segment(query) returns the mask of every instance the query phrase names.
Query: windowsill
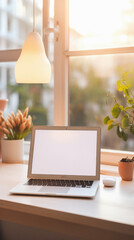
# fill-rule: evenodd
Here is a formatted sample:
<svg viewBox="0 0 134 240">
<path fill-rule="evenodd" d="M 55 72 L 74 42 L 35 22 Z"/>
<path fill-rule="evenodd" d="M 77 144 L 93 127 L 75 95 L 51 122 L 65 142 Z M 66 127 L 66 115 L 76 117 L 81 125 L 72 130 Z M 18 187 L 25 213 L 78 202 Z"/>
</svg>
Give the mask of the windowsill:
<svg viewBox="0 0 134 240">
<path fill-rule="evenodd" d="M 119 166 L 118 165 L 118 163 L 122 158 L 127 157 L 132 158 L 134 156 L 134 152 L 124 151 L 115 150 L 107 149 L 101 149 L 101 163 L 105 165 Z"/>
<path fill-rule="evenodd" d="M 118 170 L 118 166 L 114 166 L 110 165 L 101 164 L 100 169 L 100 173 L 103 175 L 115 176 L 119 176 Z"/>
</svg>

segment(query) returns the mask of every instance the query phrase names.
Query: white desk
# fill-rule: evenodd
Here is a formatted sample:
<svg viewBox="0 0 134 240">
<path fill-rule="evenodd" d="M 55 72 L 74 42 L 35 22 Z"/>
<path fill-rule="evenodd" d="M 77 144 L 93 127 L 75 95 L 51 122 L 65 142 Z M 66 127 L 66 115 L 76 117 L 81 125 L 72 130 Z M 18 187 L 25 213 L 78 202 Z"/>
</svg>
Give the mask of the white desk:
<svg viewBox="0 0 134 240">
<path fill-rule="evenodd" d="M 103 239 L 125 240 L 134 239 L 134 182 L 122 182 L 119 177 L 116 177 L 116 186 L 113 188 L 104 188 L 101 179 L 100 185 L 95 198 L 93 199 L 81 199 L 49 197 L 31 196 L 9 195 L 9 190 L 14 186 L 27 178 L 27 165 L 23 164 L 4 164 L 0 163 L 0 220 L 17 223 L 44 229 L 44 231 L 49 231 L 54 234 L 58 234 L 65 237 L 63 239 L 90 239 L 100 239 L 105 238 Z M 58 240 L 63 238 L 58 237 Z M 50 239 L 56 239 L 55 237 Z"/>
</svg>

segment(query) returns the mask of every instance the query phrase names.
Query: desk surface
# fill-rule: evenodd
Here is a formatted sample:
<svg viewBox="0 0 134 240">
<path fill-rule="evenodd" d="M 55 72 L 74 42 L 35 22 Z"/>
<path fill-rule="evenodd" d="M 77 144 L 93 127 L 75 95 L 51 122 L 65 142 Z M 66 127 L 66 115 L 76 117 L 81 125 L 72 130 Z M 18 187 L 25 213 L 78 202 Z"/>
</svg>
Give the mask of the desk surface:
<svg viewBox="0 0 134 240">
<path fill-rule="evenodd" d="M 8 164 L 0 163 L 0 220 L 4 220 L 8 221 L 14 218 L 14 221 L 18 221 L 17 218 L 17 214 L 29 214 L 34 217 L 35 216 L 40 218 L 45 217 L 50 220 L 63 221 L 67 223 L 76 224 L 83 226 L 90 227 L 97 227 L 101 229 L 106 229 L 111 231 L 115 231 L 120 233 L 134 235 L 134 181 L 127 182 L 121 181 L 120 177 L 116 177 L 116 184 L 114 188 L 104 188 L 102 182 L 102 178 L 105 176 L 101 176 L 100 185 L 96 195 L 94 199 L 86 199 L 50 197 L 12 195 L 10 195 L 9 190 L 17 184 L 24 181 L 27 177 L 27 164 Z M 10 216 L 10 212 L 16 214 L 11 214 L 11 219 Z M 18 222 L 22 223 L 21 221 Z"/>
</svg>

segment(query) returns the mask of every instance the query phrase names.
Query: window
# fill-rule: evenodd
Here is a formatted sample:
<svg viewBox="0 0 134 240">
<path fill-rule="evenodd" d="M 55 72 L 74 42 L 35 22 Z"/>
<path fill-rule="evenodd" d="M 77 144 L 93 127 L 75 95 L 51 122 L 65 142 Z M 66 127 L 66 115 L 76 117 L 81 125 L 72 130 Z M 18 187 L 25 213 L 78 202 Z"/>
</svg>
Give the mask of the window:
<svg viewBox="0 0 134 240">
<path fill-rule="evenodd" d="M 55 44 L 57 48 L 55 52 L 56 67 L 59 79 L 57 79 L 55 89 L 55 106 L 56 110 L 55 119 L 56 124 L 85 125 L 91 126 L 94 125 L 100 126 L 102 130 L 102 148 L 125 150 L 133 150 L 133 136 L 130 136 L 129 141 L 124 142 L 117 137 L 115 132 L 108 132 L 103 124 L 103 117 L 107 114 L 108 110 L 105 102 L 106 94 L 109 90 L 116 94 L 115 83 L 123 72 L 130 71 L 133 77 L 134 72 L 133 65 L 134 49 L 133 45 L 134 39 L 133 29 L 134 19 L 133 15 L 134 3 L 130 0 L 117 1 L 95 0 L 70 0 L 66 1 L 55 1 L 55 23 L 60 22 L 60 37 L 58 43 Z M 60 4 L 60 13 L 58 8 Z M 60 72 L 62 68 L 62 73 Z"/>
<path fill-rule="evenodd" d="M 57 0 L 40 0 L 36 2 L 36 26 L 38 31 L 41 32 L 42 26 L 42 11 L 43 13 L 43 38 L 47 54 L 51 62 L 52 68 L 52 79 L 49 85 L 39 86 L 41 85 L 32 86 L 26 85 L 20 88 L 13 79 L 9 81 L 10 96 L 16 96 L 17 107 L 22 107 L 22 103 L 28 104 L 32 108 L 36 106 L 35 112 L 38 116 L 40 124 L 59 125 L 86 125 L 90 126 L 95 125 L 100 126 L 102 130 L 102 148 L 125 150 L 133 150 L 133 144 L 131 136 L 126 143 L 120 141 L 115 132 L 108 132 L 102 122 L 108 110 L 105 101 L 106 94 L 109 90 L 116 93 L 115 85 L 116 81 L 123 72 L 127 70 L 134 74 L 133 62 L 134 56 L 134 36 L 133 32 L 134 18 L 133 14 L 134 4 L 133 0 L 109 0 Z M 6 68 L 9 69 L 11 64 L 18 58 L 20 51 L 18 48 L 22 47 L 26 35 L 30 30 L 32 26 L 32 1 L 14 1 L 8 6 L 6 5 L 7 1 L 0 1 L 0 16 L 3 16 L 3 8 L 6 8 L 6 16 L 13 16 L 12 29 L 13 33 L 9 36 L 7 31 L 5 36 L 6 27 L 1 26 L 0 34 L 0 49 L 14 48 L 17 50 L 1 51 L 0 60 L 0 67 L 1 75 L 5 78 L 4 82 L 8 82 L 7 76 L 11 74 L 5 74 Z M 43 117 L 37 113 L 41 106 L 47 119 L 42 121 Z M 0 87 L 0 97 L 3 94 Z M 8 11 L 10 7 L 10 15 Z"/>
<path fill-rule="evenodd" d="M 132 0 L 117 0 L 119 1 L 113 0 L 108 1 L 106 0 L 97 0 L 91 1 L 93 0 L 69 0 L 69 30 L 70 34 L 69 41 L 70 44 L 69 49 L 72 50 L 79 50 L 111 48 L 120 47 L 133 46 L 134 40 L 134 35 L 132 29 L 133 29 L 134 19 L 133 13 L 134 9 L 134 4 Z"/>
<path fill-rule="evenodd" d="M 21 49 L 26 38 L 27 34 L 33 30 L 32 24 L 33 18 L 33 2 L 31 1 L 16 0 L 12 0 L 9 5 L 9 1 L 0 1 L 0 14 L 1 18 L 0 25 L 0 50 L 2 50 L 0 56 L 0 74 L 1 72 L 0 98 L 8 98 L 8 103 L 6 109 L 4 113 L 5 115 L 12 111 L 16 112 L 18 108 L 24 110 L 26 106 L 29 106 L 29 113 L 32 115 L 34 124 L 39 125 L 53 125 L 53 102 L 54 94 L 53 87 L 54 83 L 53 68 L 53 49 L 51 45 L 53 46 L 53 38 L 49 36 L 49 42 L 48 40 L 48 35 L 45 35 L 45 42 L 47 42 L 46 51 L 48 48 L 47 54 L 51 62 L 52 68 L 52 76 L 51 83 L 46 85 L 42 85 L 38 84 L 34 85 L 30 84 L 16 84 L 14 72 L 15 63 L 20 53 L 20 47 Z M 46 25 L 46 29 L 48 20 L 52 25 L 53 21 L 54 14 L 52 11 L 47 15 L 47 8 L 43 7 L 43 0 L 39 0 L 35 1 L 36 5 L 35 12 L 35 27 L 36 31 L 43 35 L 42 32 L 42 20 Z M 48 3 L 46 0 L 44 2 Z M 42 16 L 44 16 L 44 21 Z"/>
<path fill-rule="evenodd" d="M 87 0 L 69 0 L 69 45 L 68 50 L 64 52 L 68 58 L 69 62 L 69 124 L 74 125 L 101 126 L 102 135 L 102 148 L 133 151 L 133 135 L 129 137 L 128 141 L 124 142 L 118 138 L 114 130 L 108 132 L 103 124 L 103 119 L 108 112 L 108 108 L 106 105 L 106 94 L 109 90 L 117 96 L 116 87 L 116 82 L 124 71 L 130 71 L 133 78 L 134 76 L 134 49 L 133 45 L 134 41 L 133 27 L 134 21 L 133 11 L 134 7 L 134 2 L 130 0 L 116 1 L 97 0 L 93 1 Z"/>
</svg>

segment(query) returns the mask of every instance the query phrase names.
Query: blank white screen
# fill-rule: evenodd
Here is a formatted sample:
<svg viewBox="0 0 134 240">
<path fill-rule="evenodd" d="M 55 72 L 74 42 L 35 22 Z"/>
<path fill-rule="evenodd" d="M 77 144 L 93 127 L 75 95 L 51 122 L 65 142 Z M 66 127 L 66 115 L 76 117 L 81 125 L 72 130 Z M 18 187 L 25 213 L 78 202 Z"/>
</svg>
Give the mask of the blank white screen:
<svg viewBox="0 0 134 240">
<path fill-rule="evenodd" d="M 62 175 L 69 175 L 90 176 L 96 176 L 96 169 L 97 147 L 97 131 L 93 130 L 53 130 L 35 130 L 35 138 L 33 154 L 32 170 L 32 174 L 39 174 Z"/>
</svg>

